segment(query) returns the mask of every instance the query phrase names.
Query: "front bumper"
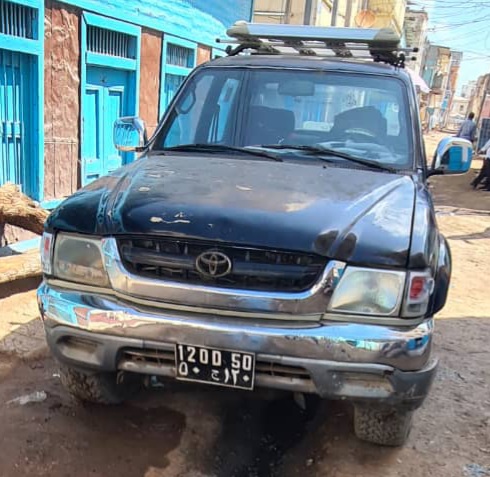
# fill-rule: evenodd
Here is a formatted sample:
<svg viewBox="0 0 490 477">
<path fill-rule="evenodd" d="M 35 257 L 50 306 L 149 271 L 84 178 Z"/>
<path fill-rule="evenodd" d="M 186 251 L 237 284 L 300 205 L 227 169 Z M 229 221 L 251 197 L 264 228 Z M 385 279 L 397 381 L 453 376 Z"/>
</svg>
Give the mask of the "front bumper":
<svg viewBox="0 0 490 477">
<path fill-rule="evenodd" d="M 254 320 L 148 308 L 122 301 L 117 298 L 56 288 L 43 282 L 38 291 L 38 299 L 49 346 L 57 359 L 72 366 L 107 371 L 121 370 L 147 374 L 175 377 L 174 348 L 176 342 L 256 353 L 256 385 L 299 392 L 315 393 L 325 398 L 378 401 L 415 408 L 422 403 L 428 392 L 435 374 L 437 363 L 430 358 L 433 328 L 432 319 L 418 325 L 403 328 L 369 324 L 334 322 L 307 322 Z"/>
</svg>

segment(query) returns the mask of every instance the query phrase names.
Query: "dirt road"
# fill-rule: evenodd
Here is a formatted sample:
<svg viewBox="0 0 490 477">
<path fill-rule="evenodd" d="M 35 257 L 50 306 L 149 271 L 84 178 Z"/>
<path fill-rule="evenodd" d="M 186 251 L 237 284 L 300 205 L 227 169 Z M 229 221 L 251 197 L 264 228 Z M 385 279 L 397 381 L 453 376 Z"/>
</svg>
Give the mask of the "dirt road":
<svg viewBox="0 0 490 477">
<path fill-rule="evenodd" d="M 440 207 L 439 224 L 453 247 L 454 273 L 449 304 L 437 319 L 435 351 L 440 359 L 440 369 L 430 397 L 418 413 L 408 444 L 402 449 L 384 449 L 357 441 L 352 432 L 350 407 L 344 403 L 322 403 L 311 399 L 304 413 L 287 394 L 265 393 L 253 395 L 199 387 L 170 385 L 152 388 L 127 405 L 111 408 L 79 405 L 70 400 L 60 385 L 56 367 L 51 359 L 28 355 L 40 344 L 39 325 L 35 320 L 35 303 L 33 292 L 16 294 L 0 302 L 0 477 L 48 476 L 53 477 L 115 476 L 120 477 L 270 477 L 320 476 L 325 477 L 379 476 L 490 477 L 490 302 L 487 276 L 490 266 L 490 215 L 483 213 L 472 213 L 464 209 L 490 209 L 482 192 L 467 190 L 468 176 L 464 178 L 438 178 L 433 183 L 436 202 Z M 31 394 L 40 401 L 22 405 L 14 399 Z"/>
</svg>

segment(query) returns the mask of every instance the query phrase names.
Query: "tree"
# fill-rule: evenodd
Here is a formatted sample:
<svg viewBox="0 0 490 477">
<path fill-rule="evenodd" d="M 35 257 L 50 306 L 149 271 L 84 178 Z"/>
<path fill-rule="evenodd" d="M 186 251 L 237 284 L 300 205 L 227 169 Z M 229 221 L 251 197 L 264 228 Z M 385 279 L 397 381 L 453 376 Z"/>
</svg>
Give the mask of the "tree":
<svg viewBox="0 0 490 477">
<path fill-rule="evenodd" d="M 13 225 L 40 235 L 43 231 L 43 226 L 45 221 L 49 214 L 49 212 L 38 205 L 32 200 L 21 192 L 16 184 L 9 183 L 0 186 L 0 228 L 7 224 Z"/>
<path fill-rule="evenodd" d="M 19 191 L 19 187 L 12 183 L 8 183 L 0 186 L 0 230 L 2 230 L 6 224 L 13 225 L 40 235 L 43 231 L 43 225 L 50 212 L 41 207 L 28 197 Z M 41 275 L 41 267 L 39 251 L 35 250 L 24 254 L 5 257 L 0 259 L 0 285 L 11 281 L 33 277 Z"/>
</svg>

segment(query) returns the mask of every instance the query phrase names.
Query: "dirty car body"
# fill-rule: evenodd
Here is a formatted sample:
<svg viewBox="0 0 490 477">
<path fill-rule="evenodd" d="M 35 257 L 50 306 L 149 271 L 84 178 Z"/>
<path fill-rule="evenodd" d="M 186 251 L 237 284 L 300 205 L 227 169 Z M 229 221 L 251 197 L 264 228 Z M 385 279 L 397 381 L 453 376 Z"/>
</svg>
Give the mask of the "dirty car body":
<svg viewBox="0 0 490 477">
<path fill-rule="evenodd" d="M 65 366 L 86 374 L 123 375 L 152 375 L 248 389 L 263 387 L 317 395 L 329 399 L 348 399 L 358 406 L 370 405 L 410 413 L 422 404 L 434 378 L 437 362 L 432 355 L 433 315 L 445 305 L 450 275 L 450 250 L 438 230 L 427 182 L 428 172 L 418 116 L 416 91 L 405 70 L 385 64 L 321 59 L 307 56 L 251 55 L 218 59 L 196 69 L 185 82 L 138 160 L 87 186 L 63 202 L 47 220 L 43 244 L 44 281 L 37 292 L 48 342 L 55 357 Z M 332 115 L 327 104 L 319 108 L 312 104 L 327 96 L 334 102 Z"/>
</svg>

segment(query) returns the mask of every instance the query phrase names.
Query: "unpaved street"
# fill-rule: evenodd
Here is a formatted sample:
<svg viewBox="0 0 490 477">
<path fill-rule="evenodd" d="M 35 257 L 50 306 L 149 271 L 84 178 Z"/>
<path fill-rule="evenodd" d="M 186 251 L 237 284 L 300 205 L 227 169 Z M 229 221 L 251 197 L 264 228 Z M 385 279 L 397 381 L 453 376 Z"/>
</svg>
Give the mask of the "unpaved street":
<svg viewBox="0 0 490 477">
<path fill-rule="evenodd" d="M 307 411 L 302 411 L 287 394 L 224 392 L 213 388 L 172 385 L 154 387 L 129 404 L 111 408 L 80 405 L 72 401 L 62 389 L 54 360 L 43 355 L 42 336 L 36 314 L 35 294 L 31 291 L 14 294 L 0 302 L 0 476 L 100 477 L 104 476 L 141 477 L 213 476 L 217 477 L 316 476 L 329 477 L 376 476 L 490 477 L 490 298 L 488 292 L 488 275 L 490 268 L 490 194 L 469 189 L 472 172 L 468 176 L 448 178 L 440 177 L 431 180 L 439 213 L 438 220 L 452 247 L 454 271 L 449 304 L 437 319 L 436 352 L 440 359 L 439 373 L 428 401 L 418 413 L 408 444 L 402 449 L 385 449 L 356 441 L 352 428 L 350 407 L 344 403 L 322 403 L 312 399 L 307 402 Z M 13 399 L 37 392 L 37 401 L 23 405 Z M 427 140 L 429 150 L 440 136 L 434 135 Z"/>
</svg>

